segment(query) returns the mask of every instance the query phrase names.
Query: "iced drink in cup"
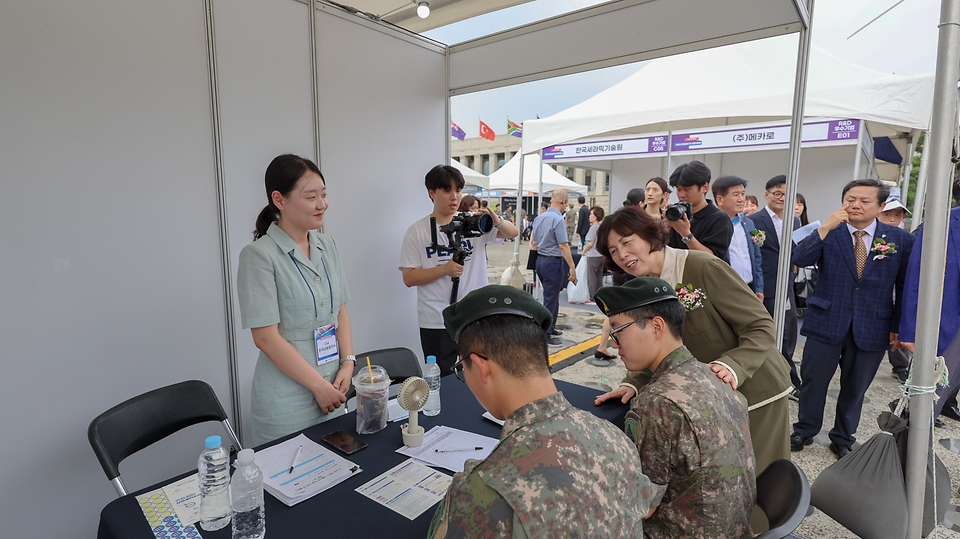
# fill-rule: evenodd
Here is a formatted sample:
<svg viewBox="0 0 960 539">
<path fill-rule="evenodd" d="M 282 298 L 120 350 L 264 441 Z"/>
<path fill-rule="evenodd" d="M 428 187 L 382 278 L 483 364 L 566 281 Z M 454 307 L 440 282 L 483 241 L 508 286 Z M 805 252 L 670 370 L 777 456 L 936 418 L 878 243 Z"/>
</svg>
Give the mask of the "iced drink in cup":
<svg viewBox="0 0 960 539">
<path fill-rule="evenodd" d="M 388 401 L 389 387 L 391 381 L 385 369 L 381 366 L 373 365 L 369 369 L 363 368 L 353 377 L 353 381 L 357 396 L 356 405 L 356 415 L 357 419 L 356 428 L 358 434 L 368 434 L 378 432 L 386 427 L 388 420 Z M 373 380 L 369 377 L 372 370 Z"/>
</svg>

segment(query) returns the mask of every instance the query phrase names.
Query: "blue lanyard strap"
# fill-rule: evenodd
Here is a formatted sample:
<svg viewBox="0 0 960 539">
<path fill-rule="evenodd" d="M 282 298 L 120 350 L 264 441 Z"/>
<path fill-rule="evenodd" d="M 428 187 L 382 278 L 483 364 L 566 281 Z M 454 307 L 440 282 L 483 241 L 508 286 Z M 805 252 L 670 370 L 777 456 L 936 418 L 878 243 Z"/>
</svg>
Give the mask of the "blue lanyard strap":
<svg viewBox="0 0 960 539">
<path fill-rule="evenodd" d="M 293 256 L 292 252 L 288 252 L 288 254 L 300 274 L 312 296 L 315 310 L 315 318 L 318 318 L 317 300 L 315 295 L 309 282 L 305 277 L 299 265 Z M 332 285 L 324 259 L 322 257 L 321 260 L 328 285 L 330 301 L 330 312 L 332 315 L 334 311 L 333 302 L 333 296 Z"/>
</svg>

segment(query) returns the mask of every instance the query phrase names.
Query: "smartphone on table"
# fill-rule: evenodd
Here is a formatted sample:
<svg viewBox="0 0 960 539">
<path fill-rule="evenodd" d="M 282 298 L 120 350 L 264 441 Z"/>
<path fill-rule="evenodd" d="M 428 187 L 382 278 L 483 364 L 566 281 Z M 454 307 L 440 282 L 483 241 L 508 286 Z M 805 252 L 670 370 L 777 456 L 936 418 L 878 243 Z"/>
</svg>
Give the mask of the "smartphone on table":
<svg viewBox="0 0 960 539">
<path fill-rule="evenodd" d="M 353 436 L 341 430 L 338 430 L 322 437 L 322 440 L 346 455 L 350 455 L 367 447 L 367 444 L 359 440 Z"/>
</svg>

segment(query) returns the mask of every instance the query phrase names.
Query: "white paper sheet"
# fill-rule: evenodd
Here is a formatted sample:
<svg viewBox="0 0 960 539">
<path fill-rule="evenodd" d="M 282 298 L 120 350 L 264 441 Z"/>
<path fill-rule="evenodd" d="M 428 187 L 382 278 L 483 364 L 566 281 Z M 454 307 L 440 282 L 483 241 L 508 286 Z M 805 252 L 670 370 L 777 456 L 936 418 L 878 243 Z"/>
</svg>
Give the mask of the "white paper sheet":
<svg viewBox="0 0 960 539">
<path fill-rule="evenodd" d="M 185 524 L 197 523 L 200 519 L 200 497 L 198 475 L 195 474 L 162 488 L 165 494 L 174 508 L 181 522 Z"/>
<path fill-rule="evenodd" d="M 491 413 L 487 411 L 482 414 L 482 417 L 499 425 L 502 427 L 506 421 L 498 419 L 491 414 Z"/>
<path fill-rule="evenodd" d="M 792 238 L 793 242 L 797 244 L 814 232 L 819 228 L 821 224 L 819 220 L 812 222 L 807 225 L 797 229 L 792 233 Z"/>
<path fill-rule="evenodd" d="M 418 463 L 411 459 L 402 463 L 355 490 L 359 493 L 398 513 L 411 520 L 415 519 L 442 499 L 452 481 L 451 477 Z"/>
<path fill-rule="evenodd" d="M 436 426 L 425 433 L 423 444 L 417 447 L 401 447 L 396 452 L 433 466 L 441 467 L 456 472 L 463 471 L 466 459 L 484 459 L 491 453 L 499 441 L 493 438 L 445 426 Z M 453 449 L 468 449 L 464 451 L 449 451 Z"/>
<path fill-rule="evenodd" d="M 301 434 L 294 438 L 256 453 L 255 462 L 264 475 L 264 488 L 275 497 L 289 506 L 296 504 L 338 484 L 354 474 L 362 471 L 358 466 L 335 453 L 333 449 L 328 449 Z M 302 443 L 303 449 L 291 474 L 289 470 L 299 447 Z"/>
</svg>

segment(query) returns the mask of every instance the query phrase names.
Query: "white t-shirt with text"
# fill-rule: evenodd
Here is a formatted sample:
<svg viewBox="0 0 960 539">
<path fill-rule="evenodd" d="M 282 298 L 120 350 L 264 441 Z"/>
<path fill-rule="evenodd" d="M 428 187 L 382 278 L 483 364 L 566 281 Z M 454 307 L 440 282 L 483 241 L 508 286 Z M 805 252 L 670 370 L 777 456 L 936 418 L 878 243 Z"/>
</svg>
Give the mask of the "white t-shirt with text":
<svg viewBox="0 0 960 539">
<path fill-rule="evenodd" d="M 431 269 L 449 261 L 452 255 L 449 251 L 437 252 L 431 245 L 430 218 L 428 216 L 411 224 L 405 235 L 401 249 L 400 269 L 411 268 Z M 489 285 L 485 246 L 490 242 L 502 243 L 503 239 L 496 238 L 499 229 L 494 228 L 487 234 L 477 237 L 464 239 L 462 243 L 467 249 L 472 249 L 473 253 L 465 262 L 458 290 L 458 301 L 471 291 Z M 436 281 L 417 287 L 419 327 L 427 329 L 443 329 L 442 310 L 449 305 L 452 288 L 452 281 L 450 277 L 442 277 Z M 438 226 L 437 241 L 442 247 L 448 245 L 447 236 L 439 231 Z"/>
</svg>

